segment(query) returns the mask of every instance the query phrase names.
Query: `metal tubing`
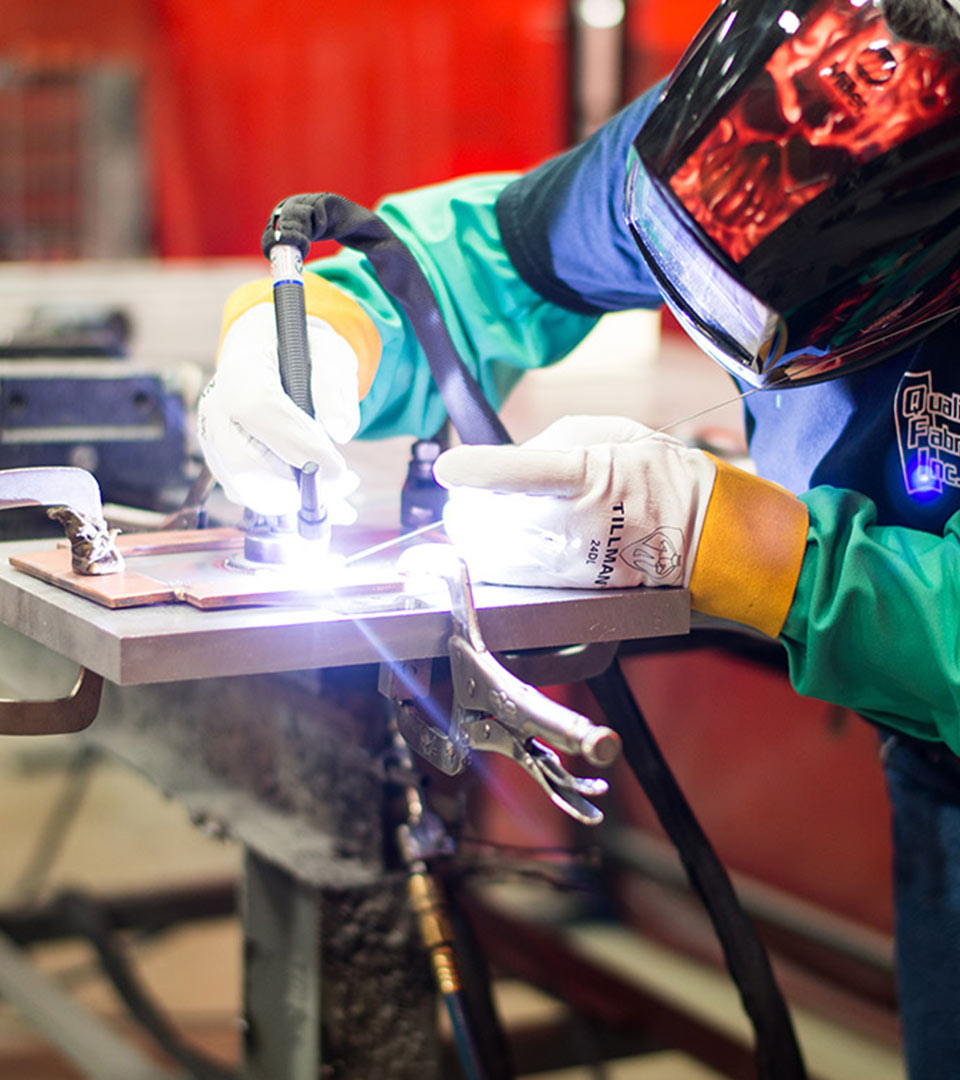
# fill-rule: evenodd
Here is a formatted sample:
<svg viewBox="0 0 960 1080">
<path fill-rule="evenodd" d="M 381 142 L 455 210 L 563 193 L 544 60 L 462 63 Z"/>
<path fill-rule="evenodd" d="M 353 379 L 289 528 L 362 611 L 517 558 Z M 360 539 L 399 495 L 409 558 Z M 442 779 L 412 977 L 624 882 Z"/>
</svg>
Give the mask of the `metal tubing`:
<svg viewBox="0 0 960 1080">
<path fill-rule="evenodd" d="M 63 698 L 46 701 L 27 701 L 0 699 L 0 735 L 43 735 L 81 732 L 92 723 L 98 713 L 103 684 L 102 676 L 82 667 L 70 695 Z"/>
</svg>

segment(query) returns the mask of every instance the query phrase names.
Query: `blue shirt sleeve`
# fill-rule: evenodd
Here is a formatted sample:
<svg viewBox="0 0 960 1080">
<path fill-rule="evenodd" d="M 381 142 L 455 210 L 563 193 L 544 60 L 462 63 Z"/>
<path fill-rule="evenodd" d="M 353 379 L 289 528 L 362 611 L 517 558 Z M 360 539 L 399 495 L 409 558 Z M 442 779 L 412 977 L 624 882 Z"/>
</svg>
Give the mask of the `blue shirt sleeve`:
<svg viewBox="0 0 960 1080">
<path fill-rule="evenodd" d="M 625 213 L 625 186 L 629 147 L 658 100 L 660 87 L 654 87 L 620 112 L 583 143 L 514 180 L 500 193 L 496 210 L 505 249 L 521 278 L 544 298 L 571 311 L 593 315 L 639 307 L 659 307 L 662 296 L 628 228 Z"/>
</svg>

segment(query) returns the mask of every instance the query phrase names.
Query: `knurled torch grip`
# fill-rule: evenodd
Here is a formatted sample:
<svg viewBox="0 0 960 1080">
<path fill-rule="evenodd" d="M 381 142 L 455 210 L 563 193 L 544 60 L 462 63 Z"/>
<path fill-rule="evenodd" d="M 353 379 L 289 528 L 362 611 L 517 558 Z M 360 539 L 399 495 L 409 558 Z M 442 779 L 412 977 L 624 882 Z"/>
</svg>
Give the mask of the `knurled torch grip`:
<svg viewBox="0 0 960 1080">
<path fill-rule="evenodd" d="M 303 257 L 298 247 L 278 241 L 269 250 L 278 346 L 279 374 L 284 391 L 299 408 L 312 418 L 315 414 L 311 391 L 311 368 L 303 284 Z M 320 500 L 318 487 L 319 471 L 316 462 L 308 462 L 296 472 L 302 502 L 297 519 L 297 531 L 304 539 L 329 541 L 329 526 L 325 509 Z"/>
<path fill-rule="evenodd" d="M 279 371 L 283 388 L 294 403 L 311 417 L 315 416 L 310 386 L 311 368 L 304 296 L 302 257 L 298 248 L 287 244 L 277 243 L 269 251 L 278 342 Z"/>
</svg>

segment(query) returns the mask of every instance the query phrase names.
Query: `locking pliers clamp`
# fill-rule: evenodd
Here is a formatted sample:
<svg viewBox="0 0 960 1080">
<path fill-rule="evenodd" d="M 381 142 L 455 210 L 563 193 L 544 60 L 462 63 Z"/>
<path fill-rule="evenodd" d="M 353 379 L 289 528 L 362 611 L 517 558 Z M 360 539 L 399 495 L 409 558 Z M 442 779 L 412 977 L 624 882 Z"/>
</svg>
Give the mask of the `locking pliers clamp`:
<svg viewBox="0 0 960 1080">
<path fill-rule="evenodd" d="M 601 823 L 604 814 L 588 800 L 609 790 L 605 779 L 575 777 L 563 765 L 556 750 L 583 756 L 592 765 L 603 767 L 614 763 L 621 749 L 617 733 L 554 701 L 513 674 L 488 650 L 481 633 L 467 566 L 460 558 L 439 570 L 449 590 L 453 630 L 448 642 L 453 700 L 448 726 L 445 731 L 437 709 L 426 696 L 423 666 L 404 664 L 388 667 L 380 689 L 397 702 L 397 725 L 410 746 L 448 776 L 462 772 L 474 751 L 496 752 L 515 761 L 538 783 L 559 808 L 585 825 Z"/>
</svg>

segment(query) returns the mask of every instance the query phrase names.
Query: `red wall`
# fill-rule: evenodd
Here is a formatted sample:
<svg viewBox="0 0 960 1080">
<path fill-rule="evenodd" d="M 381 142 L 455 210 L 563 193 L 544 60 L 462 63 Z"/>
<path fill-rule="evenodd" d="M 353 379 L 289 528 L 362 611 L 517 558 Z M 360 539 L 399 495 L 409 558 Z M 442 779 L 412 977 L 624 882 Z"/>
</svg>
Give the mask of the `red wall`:
<svg viewBox="0 0 960 1080">
<path fill-rule="evenodd" d="M 891 850 L 889 813 L 876 730 L 853 713 L 794 693 L 784 674 L 712 649 L 631 658 L 624 664 L 632 687 L 665 755 L 722 859 L 732 868 L 854 920 L 888 932 L 892 922 L 890 878 Z M 621 772 L 616 784 L 620 804 L 631 821 L 658 830 L 653 813 L 632 778 Z"/>
<path fill-rule="evenodd" d="M 667 0 L 637 0 L 628 7 L 627 32 L 627 45 L 629 57 L 627 77 L 627 91 L 629 95 L 635 95 L 654 81 L 668 74 L 674 64 L 716 5 L 715 0 L 687 0 L 683 3 L 671 3 Z"/>
<path fill-rule="evenodd" d="M 479 0 L 454 5 L 447 0 L 377 0 L 373 4 L 337 5 L 298 0 L 279 4 L 258 0 L 105 0 L 91 7 L 76 0 L 8 0 L 0 8 L 0 58 L 37 65 L 124 60 L 142 69 L 155 252 L 171 256 L 256 254 L 262 226 L 277 199 L 297 191 L 333 189 L 368 204 L 386 192 L 478 170 L 524 168 L 563 147 L 567 135 L 567 5 L 565 0 Z M 635 0 L 628 10 L 629 90 L 631 94 L 666 72 L 713 5 L 707 0 L 678 5 L 661 0 Z"/>
<path fill-rule="evenodd" d="M 558 148 L 562 137 L 563 27 L 560 4 L 554 0 L 514 3 L 492 0 L 460 6 L 441 0 L 380 0 L 374 5 L 334 5 L 292 0 L 280 5 L 262 0 L 198 4 L 193 0 L 161 0 L 160 33 L 167 46 L 163 75 L 176 106 L 158 125 L 158 174 L 162 189 L 174 193 L 163 202 L 161 249 L 167 252 L 241 253 L 257 251 L 260 231 L 274 202 L 297 191 L 337 190 L 367 204 L 388 190 L 430 182 L 473 170 L 522 167 Z"/>
<path fill-rule="evenodd" d="M 21 63 L 45 65 L 123 59 L 142 68 L 157 253 L 176 256 L 254 254 L 269 210 L 280 197 L 304 190 L 338 190 L 366 203 L 385 192 L 476 170 L 524 167 L 561 147 L 565 129 L 565 21 L 563 0 L 477 0 L 469 5 L 452 5 L 446 0 L 382 0 L 366 5 L 335 5 L 299 0 L 279 4 L 256 0 L 105 0 L 93 7 L 56 0 L 9 0 L 0 7 L 0 55 Z"/>
</svg>

